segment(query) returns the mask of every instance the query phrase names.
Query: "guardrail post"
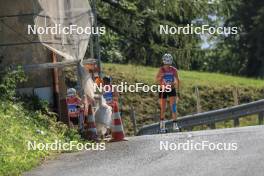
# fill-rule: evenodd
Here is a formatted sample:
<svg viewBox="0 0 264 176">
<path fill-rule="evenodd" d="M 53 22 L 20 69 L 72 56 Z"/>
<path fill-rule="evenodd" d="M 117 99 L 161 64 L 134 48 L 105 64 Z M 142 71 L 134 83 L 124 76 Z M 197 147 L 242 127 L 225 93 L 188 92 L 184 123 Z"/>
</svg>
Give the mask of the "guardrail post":
<svg viewBox="0 0 264 176">
<path fill-rule="evenodd" d="M 264 112 L 260 112 L 258 115 L 259 125 L 262 125 L 263 124 Z"/>
<path fill-rule="evenodd" d="M 209 123 L 209 128 L 212 129 L 216 129 L 216 127 L 215 123 L 211 123 L 210 125 Z"/>
<path fill-rule="evenodd" d="M 233 121 L 234 127 L 238 127 L 240 124 L 239 118 L 234 119 L 234 123 Z"/>
<path fill-rule="evenodd" d="M 234 105 L 237 106 L 235 105 L 239 105 L 239 93 L 238 88 L 235 87 L 233 90 L 233 91 Z"/>
<path fill-rule="evenodd" d="M 130 109 L 130 118 L 132 122 L 133 126 L 134 135 L 136 136 L 137 134 L 137 128 L 136 119 L 135 110 L 133 106 L 131 106 Z"/>
<path fill-rule="evenodd" d="M 188 131 L 193 131 L 193 127 L 186 127 L 185 129 Z"/>
<path fill-rule="evenodd" d="M 239 105 L 239 100 L 238 95 L 239 97 L 239 92 L 237 87 L 236 86 L 233 90 L 234 104 L 235 106 Z M 234 119 L 234 126 L 237 127 L 240 125 L 239 118 L 235 118 L 237 119 Z"/>
<path fill-rule="evenodd" d="M 199 88 L 196 86 L 195 87 L 196 102 L 196 105 L 197 113 L 201 113 L 202 111 L 201 103 L 200 98 Z"/>
</svg>

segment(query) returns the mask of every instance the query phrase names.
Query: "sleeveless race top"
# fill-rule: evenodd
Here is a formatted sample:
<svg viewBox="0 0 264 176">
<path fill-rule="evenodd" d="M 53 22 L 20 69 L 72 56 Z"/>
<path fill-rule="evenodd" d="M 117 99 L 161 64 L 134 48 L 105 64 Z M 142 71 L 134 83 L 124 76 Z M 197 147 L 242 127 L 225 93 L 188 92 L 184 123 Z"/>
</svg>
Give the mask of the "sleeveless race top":
<svg viewBox="0 0 264 176">
<path fill-rule="evenodd" d="M 173 83 L 175 81 L 174 79 L 176 75 L 177 69 L 174 67 L 170 66 L 170 67 L 166 69 L 163 67 L 161 68 L 161 72 L 163 75 L 163 82 L 166 84 L 164 85 L 169 85 Z"/>
<path fill-rule="evenodd" d="M 78 117 L 78 115 L 79 111 L 77 107 L 81 102 L 79 98 L 75 96 L 70 96 L 66 98 L 67 107 L 68 111 L 68 115 L 71 117 Z"/>
</svg>

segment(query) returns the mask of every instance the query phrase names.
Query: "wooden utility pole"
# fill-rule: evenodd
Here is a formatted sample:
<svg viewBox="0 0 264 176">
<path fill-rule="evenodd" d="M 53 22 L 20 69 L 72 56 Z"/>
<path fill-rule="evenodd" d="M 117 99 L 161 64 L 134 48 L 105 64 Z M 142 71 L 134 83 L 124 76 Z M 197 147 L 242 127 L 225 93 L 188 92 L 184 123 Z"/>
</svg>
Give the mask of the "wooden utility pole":
<svg viewBox="0 0 264 176">
<path fill-rule="evenodd" d="M 53 90 L 55 110 L 58 114 L 58 116 L 57 120 L 60 121 L 62 120 L 61 113 L 60 96 L 59 83 L 58 68 L 54 68 L 53 71 Z M 52 54 L 52 63 L 56 64 L 57 62 L 57 58 L 55 53 L 54 52 L 50 53 Z"/>
<path fill-rule="evenodd" d="M 100 49 L 99 40 L 100 34 L 98 34 L 100 33 L 96 34 L 93 41 L 94 41 L 94 45 L 96 46 L 92 46 L 95 50 L 95 54 L 93 51 L 94 56 L 93 54 L 92 57 L 97 59 L 98 63 L 99 71 L 99 76 L 102 77 L 101 72 L 102 68 L 101 61 Z M 96 28 L 98 27 L 97 14 L 96 0 L 92 0 L 92 10 L 94 17 L 94 27 Z"/>
<path fill-rule="evenodd" d="M 234 104 L 235 106 L 239 105 L 239 94 L 238 89 L 236 86 L 234 89 L 233 87 L 233 92 Z M 240 125 L 239 118 L 234 119 L 234 122 L 233 123 L 235 127 L 238 127 Z"/>
<path fill-rule="evenodd" d="M 130 109 L 130 118 L 132 122 L 133 126 L 134 135 L 138 134 L 137 133 L 137 128 L 136 119 L 135 110 L 133 106 L 131 106 Z"/>
</svg>

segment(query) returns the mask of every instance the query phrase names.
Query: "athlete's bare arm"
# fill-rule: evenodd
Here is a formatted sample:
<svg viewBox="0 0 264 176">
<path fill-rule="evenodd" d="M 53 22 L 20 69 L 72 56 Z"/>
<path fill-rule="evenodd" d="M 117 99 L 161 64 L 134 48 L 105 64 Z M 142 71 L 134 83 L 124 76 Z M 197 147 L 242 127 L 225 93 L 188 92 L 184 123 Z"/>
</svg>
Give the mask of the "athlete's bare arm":
<svg viewBox="0 0 264 176">
<path fill-rule="evenodd" d="M 178 71 L 176 71 L 175 78 L 176 83 L 175 81 L 176 84 L 176 89 L 179 90 L 180 86 L 180 81 Z"/>
<path fill-rule="evenodd" d="M 159 69 L 159 71 L 156 76 L 156 81 L 159 85 L 162 81 L 163 75 L 162 74 L 161 69 Z"/>
</svg>

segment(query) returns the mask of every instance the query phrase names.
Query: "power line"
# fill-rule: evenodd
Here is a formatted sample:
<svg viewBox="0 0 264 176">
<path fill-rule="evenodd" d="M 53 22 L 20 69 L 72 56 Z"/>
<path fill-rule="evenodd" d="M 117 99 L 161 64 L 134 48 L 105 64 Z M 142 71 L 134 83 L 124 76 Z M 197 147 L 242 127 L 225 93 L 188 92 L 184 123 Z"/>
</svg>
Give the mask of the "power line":
<svg viewBox="0 0 264 176">
<path fill-rule="evenodd" d="M 12 18 L 26 16 L 35 16 L 44 17 L 49 19 L 51 18 L 47 15 L 41 15 L 37 13 L 28 13 L 24 14 L 20 14 L 8 15 L 0 16 L 0 19 Z M 87 14 L 91 14 L 91 12 L 93 11 L 89 10 L 87 11 L 86 11 L 75 16 L 71 17 L 71 19 L 76 18 L 78 18 L 83 15 L 89 13 Z M 65 17 L 65 18 L 62 19 L 69 19 Z M 61 19 L 59 18 L 54 18 L 57 19 Z"/>
<path fill-rule="evenodd" d="M 0 44 L 0 47 L 7 46 L 16 46 L 23 45 L 38 44 L 50 44 L 61 45 L 61 43 L 47 42 L 34 41 L 30 41 L 28 42 L 21 42 L 17 43 L 19 42 L 15 43 L 4 43 Z M 74 46 L 74 44 L 63 44 L 65 45 Z"/>
<path fill-rule="evenodd" d="M 27 13 L 25 14 L 18 14 L 10 15 L 0 16 L 0 19 L 6 18 L 10 18 L 24 16 L 32 16 L 37 14 L 33 13 Z"/>
</svg>

